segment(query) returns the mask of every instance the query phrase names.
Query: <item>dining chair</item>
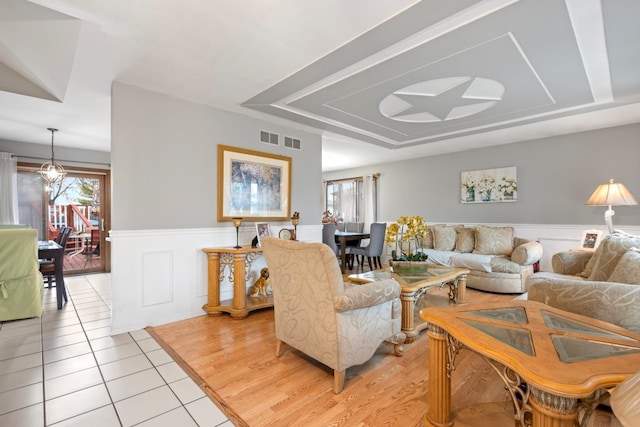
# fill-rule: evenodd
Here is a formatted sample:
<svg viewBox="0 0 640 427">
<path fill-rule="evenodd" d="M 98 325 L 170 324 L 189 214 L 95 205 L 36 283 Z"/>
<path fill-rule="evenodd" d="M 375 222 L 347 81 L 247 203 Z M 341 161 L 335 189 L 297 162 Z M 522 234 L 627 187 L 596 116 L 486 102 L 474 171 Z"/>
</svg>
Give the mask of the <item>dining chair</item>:
<svg viewBox="0 0 640 427">
<path fill-rule="evenodd" d="M 331 248 L 338 257 L 340 254 L 340 248 L 338 243 L 336 243 L 336 239 L 335 235 L 337 227 L 335 223 L 331 222 L 327 223 L 324 223 L 323 226 L 322 242 Z"/>
<path fill-rule="evenodd" d="M 90 237 L 88 241 L 89 242 L 85 242 L 83 252 L 82 252 L 85 257 L 85 262 L 84 266 L 85 268 L 93 262 L 93 256 L 100 254 L 100 229 L 90 229 Z"/>
<path fill-rule="evenodd" d="M 54 260 L 50 259 L 45 260 L 39 260 L 40 267 L 40 271 L 47 280 L 47 287 L 51 289 L 52 282 L 55 281 L 55 274 L 56 272 Z M 64 248 L 66 248 L 67 242 L 71 233 L 73 229 L 72 227 L 62 226 L 59 231 L 58 236 L 53 240 L 57 243 Z"/>
<path fill-rule="evenodd" d="M 362 239 L 358 239 L 356 240 L 348 240 L 346 243 L 347 254 L 349 266 L 350 270 L 352 268 L 354 256 L 351 251 L 352 248 L 360 247 L 362 243 Z M 345 232 L 351 232 L 362 233 L 364 230 L 364 222 L 345 222 Z"/>
<path fill-rule="evenodd" d="M 353 257 L 358 257 L 358 265 L 363 265 L 365 255 L 367 258 L 370 270 L 382 267 L 381 260 L 381 256 L 383 251 L 386 231 L 386 223 L 372 223 L 370 227 L 370 237 L 368 245 L 364 247 L 350 247 L 350 255 L 351 255 L 349 268 L 353 268 Z M 373 260 L 373 268 L 372 265 L 372 258 Z"/>
</svg>

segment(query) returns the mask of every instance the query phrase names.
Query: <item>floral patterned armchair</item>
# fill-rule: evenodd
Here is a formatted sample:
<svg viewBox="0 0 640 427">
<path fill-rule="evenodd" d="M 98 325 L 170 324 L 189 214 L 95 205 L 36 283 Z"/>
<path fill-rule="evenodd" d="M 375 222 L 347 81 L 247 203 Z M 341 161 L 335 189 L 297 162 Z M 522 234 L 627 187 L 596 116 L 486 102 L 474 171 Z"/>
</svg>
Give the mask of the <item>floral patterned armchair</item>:
<svg viewBox="0 0 640 427">
<path fill-rule="evenodd" d="M 395 355 L 401 356 L 406 335 L 401 332 L 401 303 L 399 298 L 401 290 L 399 284 L 392 280 L 377 281 L 366 285 L 345 285 L 335 253 L 327 246 L 321 243 L 308 243 L 271 238 L 265 238 L 262 243 L 263 252 L 269 269 L 271 286 L 273 290 L 275 319 L 275 332 L 277 341 L 276 356 L 281 356 L 283 342 L 310 356 L 334 370 L 334 393 L 340 393 L 344 386 L 346 368 L 366 362 L 370 359 L 383 341 L 388 341 L 394 344 Z"/>
</svg>

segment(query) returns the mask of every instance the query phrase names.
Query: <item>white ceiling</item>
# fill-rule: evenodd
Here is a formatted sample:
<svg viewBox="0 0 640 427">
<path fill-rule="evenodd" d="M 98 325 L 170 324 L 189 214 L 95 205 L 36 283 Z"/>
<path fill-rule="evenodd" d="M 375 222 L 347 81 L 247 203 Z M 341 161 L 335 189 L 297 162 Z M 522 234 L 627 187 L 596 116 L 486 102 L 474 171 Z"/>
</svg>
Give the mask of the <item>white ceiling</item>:
<svg viewBox="0 0 640 427">
<path fill-rule="evenodd" d="M 191 0 L 184 2 L 169 0 L 0 0 L 0 140 L 50 144 L 49 127 L 57 127 L 56 145 L 110 151 L 110 86 L 116 81 L 323 134 L 323 171 L 331 170 L 469 149 L 640 121 L 640 2 L 636 0 L 393 0 L 255 0 L 251 1 Z"/>
</svg>

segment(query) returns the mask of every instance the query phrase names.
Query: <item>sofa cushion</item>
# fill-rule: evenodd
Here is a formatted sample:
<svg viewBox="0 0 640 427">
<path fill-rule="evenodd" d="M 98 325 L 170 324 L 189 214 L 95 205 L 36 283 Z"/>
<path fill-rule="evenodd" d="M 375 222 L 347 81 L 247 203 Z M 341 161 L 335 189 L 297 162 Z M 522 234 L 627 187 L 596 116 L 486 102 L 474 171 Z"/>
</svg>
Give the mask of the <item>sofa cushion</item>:
<svg viewBox="0 0 640 427">
<path fill-rule="evenodd" d="M 640 285 L 640 249 L 634 247 L 630 249 L 621 257 L 607 281 L 611 282 Z"/>
<path fill-rule="evenodd" d="M 475 270 L 488 272 L 492 272 L 491 265 L 491 259 L 494 257 L 490 255 L 475 254 L 469 253 L 461 253 L 451 256 L 449 264 L 450 266 L 460 268 L 466 268 L 471 270 Z"/>
<path fill-rule="evenodd" d="M 475 247 L 473 253 L 477 253 L 489 255 L 501 255 L 510 256 L 513 250 L 513 243 L 514 227 L 491 227 L 479 225 L 475 227 Z"/>
<path fill-rule="evenodd" d="M 602 251 L 598 248 L 594 256 L 597 256 L 600 250 L 599 256 L 588 279 L 596 281 L 607 281 L 612 273 L 621 257 L 632 247 L 640 247 L 640 237 L 625 235 L 618 233 L 614 233 L 601 243 Z"/>
<path fill-rule="evenodd" d="M 426 231 L 425 236 L 422 240 L 421 243 L 421 247 L 425 249 L 433 249 L 433 233 L 431 227 L 428 227 Z"/>
<path fill-rule="evenodd" d="M 522 266 L 506 258 L 496 256 L 491 259 L 491 271 L 495 272 L 508 273 L 514 273 L 512 274 L 520 273 Z"/>
<path fill-rule="evenodd" d="M 456 238 L 455 251 L 465 253 L 469 253 L 473 252 L 475 245 L 475 229 L 471 227 L 458 226 L 456 229 Z"/>
<path fill-rule="evenodd" d="M 435 225 L 431 227 L 433 234 L 433 247 L 435 250 L 448 251 L 452 251 L 455 249 L 456 241 L 456 226 L 439 225 Z"/>
<path fill-rule="evenodd" d="M 424 249 L 425 254 L 427 254 L 429 263 L 441 265 L 446 266 L 451 266 L 450 261 L 453 256 L 459 253 L 452 251 L 440 251 L 433 249 Z"/>
</svg>

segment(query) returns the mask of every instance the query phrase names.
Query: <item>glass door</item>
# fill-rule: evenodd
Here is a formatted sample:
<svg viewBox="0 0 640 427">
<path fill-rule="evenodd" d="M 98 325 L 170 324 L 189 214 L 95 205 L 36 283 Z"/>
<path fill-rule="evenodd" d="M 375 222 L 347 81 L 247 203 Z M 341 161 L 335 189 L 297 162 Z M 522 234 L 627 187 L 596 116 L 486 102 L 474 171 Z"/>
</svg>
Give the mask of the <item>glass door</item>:
<svg viewBox="0 0 640 427">
<path fill-rule="evenodd" d="M 63 180 L 48 187 L 33 167 L 19 165 L 18 178 L 19 208 L 20 222 L 37 229 L 39 240 L 54 240 L 62 226 L 68 226 L 73 230 L 65 248 L 64 274 L 80 274 L 109 271 L 109 262 L 108 245 L 105 245 L 105 230 L 108 230 L 109 216 L 107 196 L 109 182 L 109 171 L 67 168 L 67 174 Z"/>
</svg>

